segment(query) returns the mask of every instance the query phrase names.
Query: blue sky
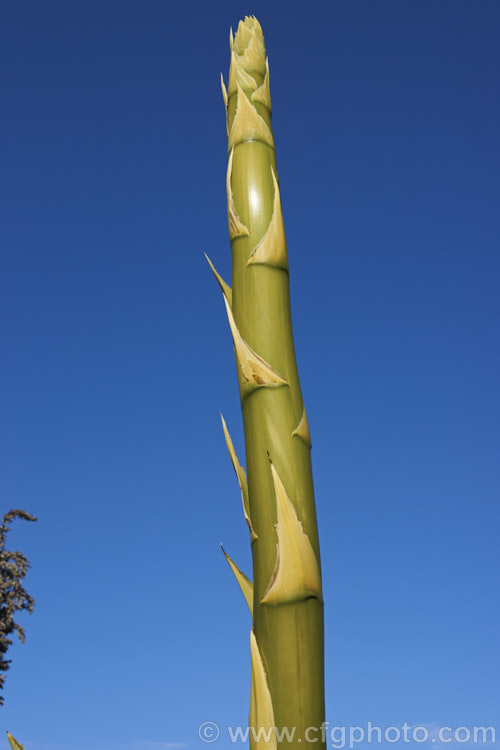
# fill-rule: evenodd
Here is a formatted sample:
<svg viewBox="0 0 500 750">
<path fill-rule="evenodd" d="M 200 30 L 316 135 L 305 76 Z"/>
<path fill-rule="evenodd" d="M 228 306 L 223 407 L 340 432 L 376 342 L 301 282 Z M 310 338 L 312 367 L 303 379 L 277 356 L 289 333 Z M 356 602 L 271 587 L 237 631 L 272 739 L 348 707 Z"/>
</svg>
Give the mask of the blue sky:
<svg viewBox="0 0 500 750">
<path fill-rule="evenodd" d="M 25 552 L 33 565 L 25 584 L 38 603 L 33 615 L 21 617 L 28 640 L 11 648 L 0 731 L 10 730 L 30 750 L 163 750 L 206 747 L 197 737 L 201 721 L 246 725 L 249 693 L 249 614 L 219 548 L 220 540 L 244 570 L 251 572 L 250 552 L 238 489 L 225 447 L 218 414 L 223 412 L 240 456 L 245 455 L 231 339 L 220 294 L 202 253 L 207 252 L 225 278 L 231 277 L 225 196 L 226 141 L 219 73 L 228 74 L 228 31 L 245 14 L 256 14 L 263 26 L 270 60 L 275 136 L 289 255 L 296 350 L 311 430 L 326 604 L 327 719 L 333 724 L 499 726 L 498 473 L 499 429 L 499 62 L 500 5 L 494 0 L 363 0 L 195 3 L 28 0 L 3 5 L 0 36 L 2 64 L 1 297 L 2 502 L 5 509 L 21 507 L 38 516 L 37 524 L 15 523 L 8 546 Z M 214 748 L 232 748 L 224 732 Z"/>
</svg>

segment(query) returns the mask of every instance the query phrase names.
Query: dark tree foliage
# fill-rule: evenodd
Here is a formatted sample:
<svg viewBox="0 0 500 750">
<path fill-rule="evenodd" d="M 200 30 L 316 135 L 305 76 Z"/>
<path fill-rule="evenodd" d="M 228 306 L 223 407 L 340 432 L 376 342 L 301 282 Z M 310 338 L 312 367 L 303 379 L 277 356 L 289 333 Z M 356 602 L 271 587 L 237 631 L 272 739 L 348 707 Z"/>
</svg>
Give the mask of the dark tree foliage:
<svg viewBox="0 0 500 750">
<path fill-rule="evenodd" d="M 31 614 L 35 604 L 34 600 L 24 589 L 22 582 L 30 566 L 28 559 L 21 552 L 5 550 L 6 537 L 9 530 L 11 521 L 16 517 L 31 521 L 37 520 L 34 516 L 22 510 L 12 510 L 4 515 L 0 528 L 0 692 L 3 688 L 5 677 L 2 673 L 7 671 L 11 660 L 6 660 L 5 655 L 12 641 L 8 636 L 15 631 L 22 643 L 25 639 L 24 629 L 14 621 L 14 612 L 21 610 L 28 610 Z M 3 698 L 0 694 L 0 705 L 3 705 Z"/>
</svg>

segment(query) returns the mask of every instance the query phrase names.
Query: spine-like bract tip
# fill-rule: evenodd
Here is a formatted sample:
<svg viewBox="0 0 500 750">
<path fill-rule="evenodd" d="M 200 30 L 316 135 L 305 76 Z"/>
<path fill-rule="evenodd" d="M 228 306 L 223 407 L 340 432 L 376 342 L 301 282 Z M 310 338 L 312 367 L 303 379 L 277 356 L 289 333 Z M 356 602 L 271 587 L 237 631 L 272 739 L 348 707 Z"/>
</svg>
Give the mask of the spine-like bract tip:
<svg viewBox="0 0 500 750">
<path fill-rule="evenodd" d="M 239 569 L 226 552 L 221 543 L 221 549 L 234 575 L 246 601 L 251 614 L 253 615 L 253 584 L 243 572 Z"/>
<path fill-rule="evenodd" d="M 240 463 L 224 418 L 221 413 L 221 419 L 227 448 L 239 485 L 242 499 L 243 509 L 245 520 L 249 528 L 252 542 L 258 538 L 255 532 L 250 518 L 249 497 L 247 481 L 245 470 Z"/>
</svg>

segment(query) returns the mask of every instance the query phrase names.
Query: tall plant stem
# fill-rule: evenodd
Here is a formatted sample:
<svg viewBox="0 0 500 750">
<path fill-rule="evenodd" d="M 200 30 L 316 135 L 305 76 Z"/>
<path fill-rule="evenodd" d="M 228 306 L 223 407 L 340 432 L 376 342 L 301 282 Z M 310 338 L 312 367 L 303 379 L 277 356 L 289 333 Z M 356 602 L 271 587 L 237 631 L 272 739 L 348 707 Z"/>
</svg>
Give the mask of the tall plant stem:
<svg viewBox="0 0 500 750">
<path fill-rule="evenodd" d="M 322 726 L 324 719 L 323 612 L 319 546 L 310 455 L 311 443 L 299 380 L 293 342 L 289 290 L 289 269 L 272 130 L 269 73 L 262 30 L 256 18 L 246 17 L 230 40 L 231 60 L 228 87 L 222 85 L 227 114 L 228 152 L 227 186 L 229 230 L 232 252 L 232 289 L 216 274 L 223 290 L 234 344 L 245 435 L 247 474 L 240 465 L 224 422 L 227 442 L 240 485 L 246 519 L 250 529 L 253 562 L 252 633 L 251 640 L 252 674 L 250 727 L 278 727 L 270 743 L 249 738 L 254 748 L 285 747 L 289 750 L 302 750 L 310 743 L 316 748 L 323 748 Z M 288 729 L 288 739 L 279 742 L 280 729 Z"/>
</svg>

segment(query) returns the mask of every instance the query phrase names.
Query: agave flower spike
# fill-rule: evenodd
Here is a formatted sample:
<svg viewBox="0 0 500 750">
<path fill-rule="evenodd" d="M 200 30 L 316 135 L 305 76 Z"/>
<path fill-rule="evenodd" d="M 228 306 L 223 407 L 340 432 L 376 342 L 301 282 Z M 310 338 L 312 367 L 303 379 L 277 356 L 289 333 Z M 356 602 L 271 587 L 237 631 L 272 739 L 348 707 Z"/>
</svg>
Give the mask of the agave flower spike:
<svg viewBox="0 0 500 750">
<path fill-rule="evenodd" d="M 262 30 L 256 18 L 247 16 L 230 35 L 230 69 L 226 87 L 222 81 L 228 144 L 228 161 L 226 177 L 228 222 L 232 256 L 232 279 L 231 288 L 211 266 L 222 290 L 234 346 L 245 437 L 246 473 L 237 456 L 224 420 L 223 429 L 230 457 L 240 486 L 245 517 L 251 533 L 253 585 L 226 554 L 230 566 L 248 602 L 252 616 L 251 645 L 251 689 L 249 721 L 251 750 L 304 750 L 310 745 L 316 750 L 324 750 L 324 694 L 323 605 L 319 546 L 311 466 L 311 439 L 299 381 L 292 332 L 289 290 L 289 265 L 272 127 L 268 63 Z M 285 738 L 278 733 L 281 728 L 289 730 Z"/>
</svg>

